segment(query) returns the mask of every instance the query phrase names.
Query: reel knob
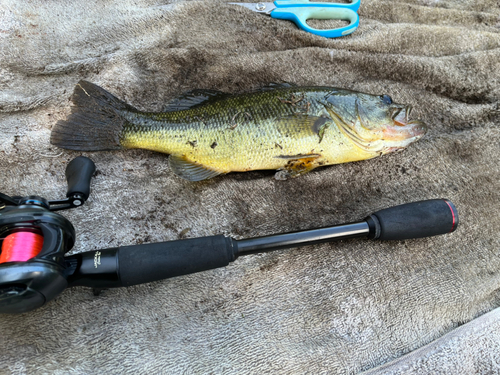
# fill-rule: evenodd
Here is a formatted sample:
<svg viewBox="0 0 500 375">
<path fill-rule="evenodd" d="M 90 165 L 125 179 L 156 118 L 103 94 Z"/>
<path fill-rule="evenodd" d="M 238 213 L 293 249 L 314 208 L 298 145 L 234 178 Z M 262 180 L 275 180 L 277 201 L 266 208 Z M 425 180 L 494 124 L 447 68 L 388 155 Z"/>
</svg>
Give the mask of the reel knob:
<svg viewBox="0 0 500 375">
<path fill-rule="evenodd" d="M 72 160 L 68 165 L 65 172 L 68 184 L 68 190 L 66 196 L 69 198 L 74 197 L 72 204 L 75 206 L 80 206 L 88 199 L 90 192 L 90 181 L 96 169 L 95 165 L 92 160 L 86 157 L 81 156 Z"/>
</svg>

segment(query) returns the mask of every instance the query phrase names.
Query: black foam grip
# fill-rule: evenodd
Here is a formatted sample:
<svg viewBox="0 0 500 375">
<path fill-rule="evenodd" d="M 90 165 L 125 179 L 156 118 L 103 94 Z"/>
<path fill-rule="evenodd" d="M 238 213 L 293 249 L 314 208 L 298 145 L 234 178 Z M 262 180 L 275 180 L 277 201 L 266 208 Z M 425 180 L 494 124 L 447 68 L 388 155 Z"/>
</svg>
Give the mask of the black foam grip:
<svg viewBox="0 0 500 375">
<path fill-rule="evenodd" d="M 234 259 L 233 240 L 222 235 L 191 239 L 139 245 L 120 247 L 118 253 L 118 266 L 122 286 L 129 286 L 212 269 L 226 266 Z"/>
<path fill-rule="evenodd" d="M 94 162 L 90 159 L 84 156 L 80 156 L 72 160 L 68 165 L 66 169 L 66 176 L 68 184 L 68 189 L 66 197 L 69 197 L 75 194 L 79 194 L 83 196 L 84 200 L 86 200 L 90 193 L 90 181 L 95 171 L 95 166 Z"/>
<path fill-rule="evenodd" d="M 389 208 L 373 213 L 367 220 L 370 227 L 370 238 L 385 240 L 400 240 L 426 237 L 449 233 L 454 231 L 458 224 L 458 213 L 454 205 L 449 201 L 445 199 L 436 199 L 411 203 Z"/>
</svg>

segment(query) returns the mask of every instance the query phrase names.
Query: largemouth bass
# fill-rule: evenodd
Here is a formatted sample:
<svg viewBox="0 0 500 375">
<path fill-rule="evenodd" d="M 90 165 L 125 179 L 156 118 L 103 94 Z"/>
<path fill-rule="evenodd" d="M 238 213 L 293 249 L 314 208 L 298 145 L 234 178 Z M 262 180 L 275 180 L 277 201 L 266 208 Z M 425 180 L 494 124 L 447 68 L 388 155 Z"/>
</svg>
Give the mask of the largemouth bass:
<svg viewBox="0 0 500 375">
<path fill-rule="evenodd" d="M 139 111 L 98 86 L 81 80 L 74 89 L 72 112 L 66 120 L 59 121 L 52 130 L 51 143 L 62 148 L 87 151 L 141 148 L 170 154 L 169 165 L 174 173 L 187 180 L 198 181 L 235 171 L 263 170 L 268 169 L 278 170 L 276 178 L 296 177 L 321 166 L 368 159 L 402 149 L 423 136 L 427 129 L 422 121 L 408 119 L 412 107 L 393 103 L 388 95 L 377 96 L 332 87 L 299 87 L 288 84 L 276 84 L 251 93 L 233 95 L 211 90 L 197 90 L 187 93 L 170 103 L 164 112 L 156 113 Z"/>
</svg>

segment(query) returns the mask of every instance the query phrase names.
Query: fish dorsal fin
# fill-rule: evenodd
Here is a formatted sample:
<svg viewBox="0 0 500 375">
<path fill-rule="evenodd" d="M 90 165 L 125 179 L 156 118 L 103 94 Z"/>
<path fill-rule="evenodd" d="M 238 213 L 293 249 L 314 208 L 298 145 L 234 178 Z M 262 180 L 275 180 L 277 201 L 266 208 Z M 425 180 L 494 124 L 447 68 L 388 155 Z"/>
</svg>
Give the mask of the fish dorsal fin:
<svg viewBox="0 0 500 375">
<path fill-rule="evenodd" d="M 203 165 L 189 160 L 183 156 L 174 155 L 170 155 L 169 160 L 169 164 L 172 171 L 178 176 L 190 181 L 200 181 L 212 178 L 223 173 Z"/>
<path fill-rule="evenodd" d="M 192 108 L 201 105 L 205 104 L 209 102 L 222 99 L 227 97 L 231 95 L 220 91 L 214 90 L 197 89 L 185 93 L 169 102 L 163 110 L 165 112 L 170 112 L 184 110 Z"/>
<path fill-rule="evenodd" d="M 284 134 L 293 135 L 300 138 L 315 135 L 318 137 L 318 142 L 319 144 L 322 140 L 326 129 L 332 121 L 331 117 L 320 116 L 316 116 L 302 114 L 292 115 L 280 118 L 276 123 L 279 133 Z"/>
<path fill-rule="evenodd" d="M 265 86 L 264 86 L 256 90 L 259 91 L 263 91 L 274 90 L 282 88 L 288 88 L 297 87 L 297 85 L 292 83 L 284 82 L 280 83 L 276 83 L 272 82 L 274 83 L 270 83 Z"/>
</svg>

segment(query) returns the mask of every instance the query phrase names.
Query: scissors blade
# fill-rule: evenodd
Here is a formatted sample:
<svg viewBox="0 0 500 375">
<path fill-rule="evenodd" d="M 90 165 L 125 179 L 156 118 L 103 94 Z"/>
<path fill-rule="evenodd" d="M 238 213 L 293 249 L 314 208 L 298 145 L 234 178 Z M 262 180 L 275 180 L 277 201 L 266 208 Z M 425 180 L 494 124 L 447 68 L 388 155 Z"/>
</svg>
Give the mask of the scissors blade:
<svg viewBox="0 0 500 375">
<path fill-rule="evenodd" d="M 259 3 L 229 3 L 229 4 L 242 6 L 251 10 L 255 12 L 268 14 L 277 7 L 271 2 L 261 2 Z"/>
</svg>

